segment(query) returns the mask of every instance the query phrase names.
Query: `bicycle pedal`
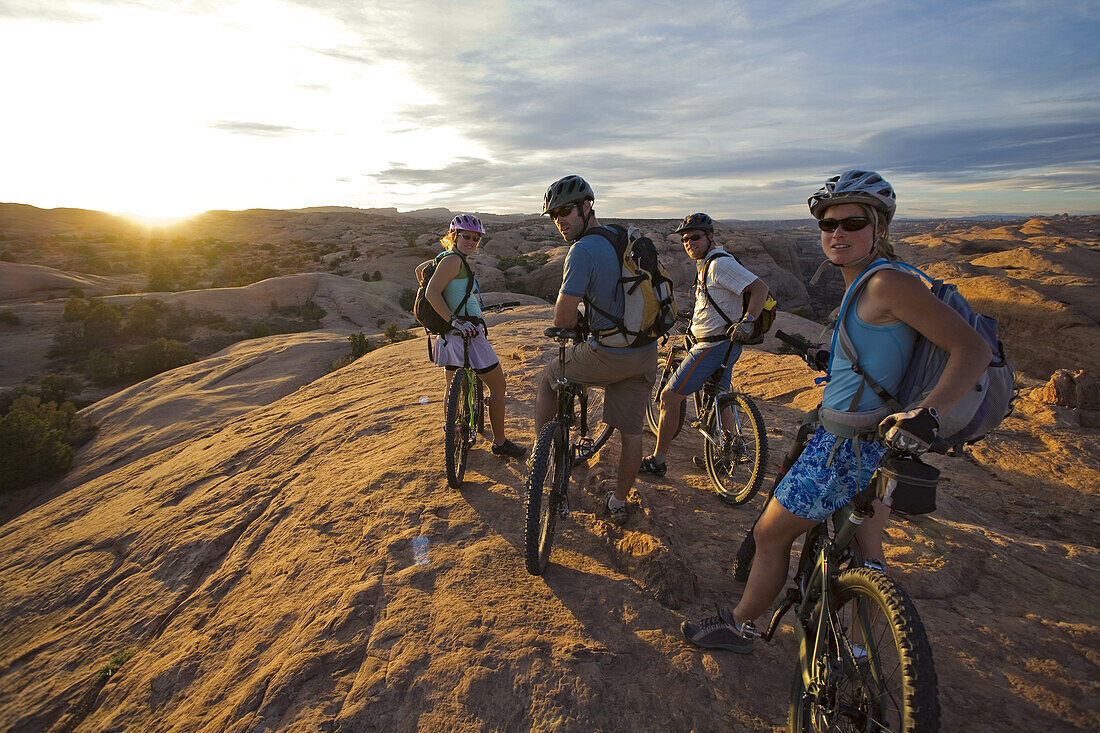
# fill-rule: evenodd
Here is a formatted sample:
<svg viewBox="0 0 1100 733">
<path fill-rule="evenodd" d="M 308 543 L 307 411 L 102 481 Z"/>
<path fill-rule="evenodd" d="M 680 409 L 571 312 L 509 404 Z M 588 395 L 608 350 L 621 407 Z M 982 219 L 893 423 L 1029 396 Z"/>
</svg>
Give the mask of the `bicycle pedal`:
<svg viewBox="0 0 1100 733">
<path fill-rule="evenodd" d="M 559 507 L 559 518 L 564 521 L 570 520 L 571 515 L 571 511 L 568 505 L 568 501 L 563 498 L 561 503 Z"/>
</svg>

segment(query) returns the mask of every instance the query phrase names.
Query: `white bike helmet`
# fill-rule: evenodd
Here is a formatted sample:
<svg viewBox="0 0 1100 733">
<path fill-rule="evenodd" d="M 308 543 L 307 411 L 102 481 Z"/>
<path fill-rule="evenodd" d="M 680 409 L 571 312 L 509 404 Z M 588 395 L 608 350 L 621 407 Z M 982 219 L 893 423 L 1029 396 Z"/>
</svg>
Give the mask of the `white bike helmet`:
<svg viewBox="0 0 1100 733">
<path fill-rule="evenodd" d="M 843 203 L 862 203 L 870 205 L 884 214 L 888 225 L 896 212 L 896 197 L 892 186 L 878 174 L 871 171 L 849 170 L 827 180 L 822 188 L 809 197 L 808 203 L 812 216 L 817 219 L 822 218 L 826 209 L 831 206 Z"/>
</svg>

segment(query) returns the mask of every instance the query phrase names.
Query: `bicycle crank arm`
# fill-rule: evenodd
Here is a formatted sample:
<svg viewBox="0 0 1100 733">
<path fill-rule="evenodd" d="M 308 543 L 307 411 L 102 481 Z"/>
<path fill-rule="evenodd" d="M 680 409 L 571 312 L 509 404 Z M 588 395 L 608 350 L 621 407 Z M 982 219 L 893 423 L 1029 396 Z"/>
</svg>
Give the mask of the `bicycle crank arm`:
<svg viewBox="0 0 1100 733">
<path fill-rule="evenodd" d="M 801 594 L 796 588 L 788 588 L 782 605 L 776 609 L 769 623 L 767 631 L 761 635 L 764 640 L 770 642 L 775 634 L 782 619 L 789 610 L 801 601 Z"/>
</svg>

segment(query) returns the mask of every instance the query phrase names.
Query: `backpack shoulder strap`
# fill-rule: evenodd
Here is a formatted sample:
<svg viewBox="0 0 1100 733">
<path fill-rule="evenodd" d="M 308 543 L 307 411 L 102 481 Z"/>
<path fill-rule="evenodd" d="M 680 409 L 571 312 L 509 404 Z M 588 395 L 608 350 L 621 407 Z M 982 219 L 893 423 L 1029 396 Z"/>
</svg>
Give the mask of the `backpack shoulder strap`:
<svg viewBox="0 0 1100 733">
<path fill-rule="evenodd" d="M 439 254 L 436 259 L 437 265 L 445 257 L 449 255 L 457 255 L 461 261 L 459 273 L 460 275 L 464 267 L 468 275 L 465 293 L 463 297 L 454 309 L 455 313 L 462 310 L 474 291 L 475 279 L 466 259 L 464 255 L 456 250 L 448 250 Z"/>
<path fill-rule="evenodd" d="M 868 385 L 884 403 L 895 409 L 901 409 L 900 402 L 872 377 L 863 370 L 854 344 L 845 327 L 846 316 L 851 309 L 855 307 L 859 296 L 872 276 L 883 270 L 905 270 L 898 263 L 879 258 L 867 266 L 847 290 L 841 304 L 834 331 L 830 361 L 824 381 L 828 381 L 831 374 L 833 357 L 838 349 L 852 365 L 852 370 L 862 377 L 863 381 L 853 397 L 849 410 L 854 411 L 861 399 L 864 384 Z"/>
<path fill-rule="evenodd" d="M 699 287 L 701 287 L 705 298 L 727 324 L 728 326 L 734 323 L 720 307 L 709 293 L 706 282 L 710 267 L 714 261 L 722 257 L 732 257 L 733 255 L 727 252 L 721 252 L 705 260 L 699 280 Z"/>
</svg>

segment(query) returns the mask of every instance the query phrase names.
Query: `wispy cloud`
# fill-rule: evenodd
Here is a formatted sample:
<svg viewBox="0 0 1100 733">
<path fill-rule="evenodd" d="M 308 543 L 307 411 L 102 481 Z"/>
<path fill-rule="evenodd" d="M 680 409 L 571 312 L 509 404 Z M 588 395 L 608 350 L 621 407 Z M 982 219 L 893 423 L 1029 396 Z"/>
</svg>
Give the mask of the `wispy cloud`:
<svg viewBox="0 0 1100 733">
<path fill-rule="evenodd" d="M 263 137 L 285 137 L 296 134 L 313 132 L 311 130 L 301 129 L 289 126 L 253 122 L 223 120 L 211 123 L 209 127 L 233 134 L 247 135 Z"/>
</svg>

